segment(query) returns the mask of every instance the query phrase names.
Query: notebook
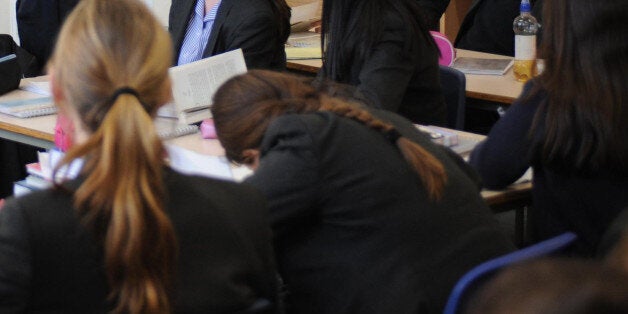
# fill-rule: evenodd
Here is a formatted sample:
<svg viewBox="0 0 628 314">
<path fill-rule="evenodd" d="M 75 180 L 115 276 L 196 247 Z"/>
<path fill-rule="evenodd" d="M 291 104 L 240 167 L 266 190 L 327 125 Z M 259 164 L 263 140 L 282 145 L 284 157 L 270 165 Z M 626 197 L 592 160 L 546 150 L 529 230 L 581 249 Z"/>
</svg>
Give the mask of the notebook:
<svg viewBox="0 0 628 314">
<path fill-rule="evenodd" d="M 513 64 L 513 60 L 508 58 L 506 59 L 494 59 L 478 58 L 460 57 L 455 59 L 452 67 L 466 74 L 495 75 L 502 75 L 506 73 L 510 68 Z"/>
<path fill-rule="evenodd" d="M 321 59 L 322 55 L 321 50 L 321 38 L 320 34 L 309 32 L 301 32 L 297 33 L 291 34 L 287 41 L 285 49 L 287 59 L 290 60 L 315 59 Z"/>
<path fill-rule="evenodd" d="M 46 96 L 26 91 L 20 89 L 16 89 L 4 95 L 0 96 L 0 113 L 8 114 L 20 118 L 27 118 L 39 116 L 55 114 L 56 112 L 56 108 L 50 96 Z"/>
<path fill-rule="evenodd" d="M 162 139 L 168 139 L 182 136 L 199 132 L 199 127 L 195 125 L 188 125 L 179 123 L 175 120 L 161 119 L 156 119 L 154 122 L 157 132 L 158 136 Z"/>
</svg>

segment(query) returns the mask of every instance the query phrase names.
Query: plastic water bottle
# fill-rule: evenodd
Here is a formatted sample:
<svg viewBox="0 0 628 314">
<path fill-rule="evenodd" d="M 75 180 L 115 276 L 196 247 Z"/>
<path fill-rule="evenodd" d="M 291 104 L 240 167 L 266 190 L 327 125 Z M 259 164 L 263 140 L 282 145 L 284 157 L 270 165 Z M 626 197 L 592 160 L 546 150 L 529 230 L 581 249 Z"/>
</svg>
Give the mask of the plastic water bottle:
<svg viewBox="0 0 628 314">
<path fill-rule="evenodd" d="M 515 34 L 515 59 L 513 68 L 513 72 L 516 79 L 524 82 L 531 78 L 535 75 L 536 65 L 535 66 L 536 54 L 536 36 L 539 26 L 536 19 L 531 14 L 531 6 L 529 0 L 522 0 L 520 7 L 520 15 L 516 17 L 513 23 L 513 30 Z"/>
</svg>

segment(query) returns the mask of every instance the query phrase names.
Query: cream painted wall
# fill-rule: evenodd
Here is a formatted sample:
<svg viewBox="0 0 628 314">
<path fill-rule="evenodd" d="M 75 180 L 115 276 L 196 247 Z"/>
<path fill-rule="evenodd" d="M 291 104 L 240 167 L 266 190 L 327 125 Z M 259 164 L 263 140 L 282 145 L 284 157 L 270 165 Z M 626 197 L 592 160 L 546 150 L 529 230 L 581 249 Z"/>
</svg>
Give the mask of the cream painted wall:
<svg viewBox="0 0 628 314">
<path fill-rule="evenodd" d="M 15 41 L 19 43 L 19 40 L 15 16 L 15 6 L 16 0 L 0 0 L 0 33 L 12 35 Z M 168 20 L 168 14 L 171 0 L 143 0 L 148 6 L 152 8 L 155 13 L 164 26 L 167 26 Z"/>
<path fill-rule="evenodd" d="M 15 20 L 15 4 L 16 0 L 0 0 L 0 34 L 8 34 L 12 35 L 16 42 L 20 42 L 19 41 L 17 33 L 17 28 Z"/>
</svg>

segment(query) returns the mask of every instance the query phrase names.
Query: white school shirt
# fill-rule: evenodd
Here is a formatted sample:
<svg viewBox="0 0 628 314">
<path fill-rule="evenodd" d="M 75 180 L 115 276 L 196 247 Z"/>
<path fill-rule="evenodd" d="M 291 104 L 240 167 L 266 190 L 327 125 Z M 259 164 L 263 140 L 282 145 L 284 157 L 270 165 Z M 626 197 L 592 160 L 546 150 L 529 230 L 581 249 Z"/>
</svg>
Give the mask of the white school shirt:
<svg viewBox="0 0 628 314">
<path fill-rule="evenodd" d="M 208 11 L 207 15 L 204 15 L 205 0 L 197 0 L 197 3 L 192 14 L 191 15 L 183 42 L 179 54 L 177 65 L 182 65 L 202 59 L 204 50 L 207 44 L 221 1 L 219 1 Z"/>
</svg>

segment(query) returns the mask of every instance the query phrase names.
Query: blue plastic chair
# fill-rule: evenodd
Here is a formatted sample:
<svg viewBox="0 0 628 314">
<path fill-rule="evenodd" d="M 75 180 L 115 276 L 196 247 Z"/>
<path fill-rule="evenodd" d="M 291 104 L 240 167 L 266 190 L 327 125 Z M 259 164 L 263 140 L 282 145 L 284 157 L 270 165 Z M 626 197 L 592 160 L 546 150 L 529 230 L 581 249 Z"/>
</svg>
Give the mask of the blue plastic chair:
<svg viewBox="0 0 628 314">
<path fill-rule="evenodd" d="M 573 243 L 578 238 L 574 233 L 568 232 L 555 237 L 488 261 L 481 264 L 472 269 L 461 278 L 454 287 L 450 295 L 443 314 L 456 314 L 461 313 L 469 296 L 481 283 L 485 281 L 499 270 L 509 265 L 557 253 L 563 250 Z"/>
<path fill-rule="evenodd" d="M 462 130 L 464 129 L 466 98 L 466 78 L 463 73 L 456 69 L 441 65 L 439 67 L 441 88 L 445 101 L 447 109 L 447 127 L 458 130 Z"/>
</svg>

